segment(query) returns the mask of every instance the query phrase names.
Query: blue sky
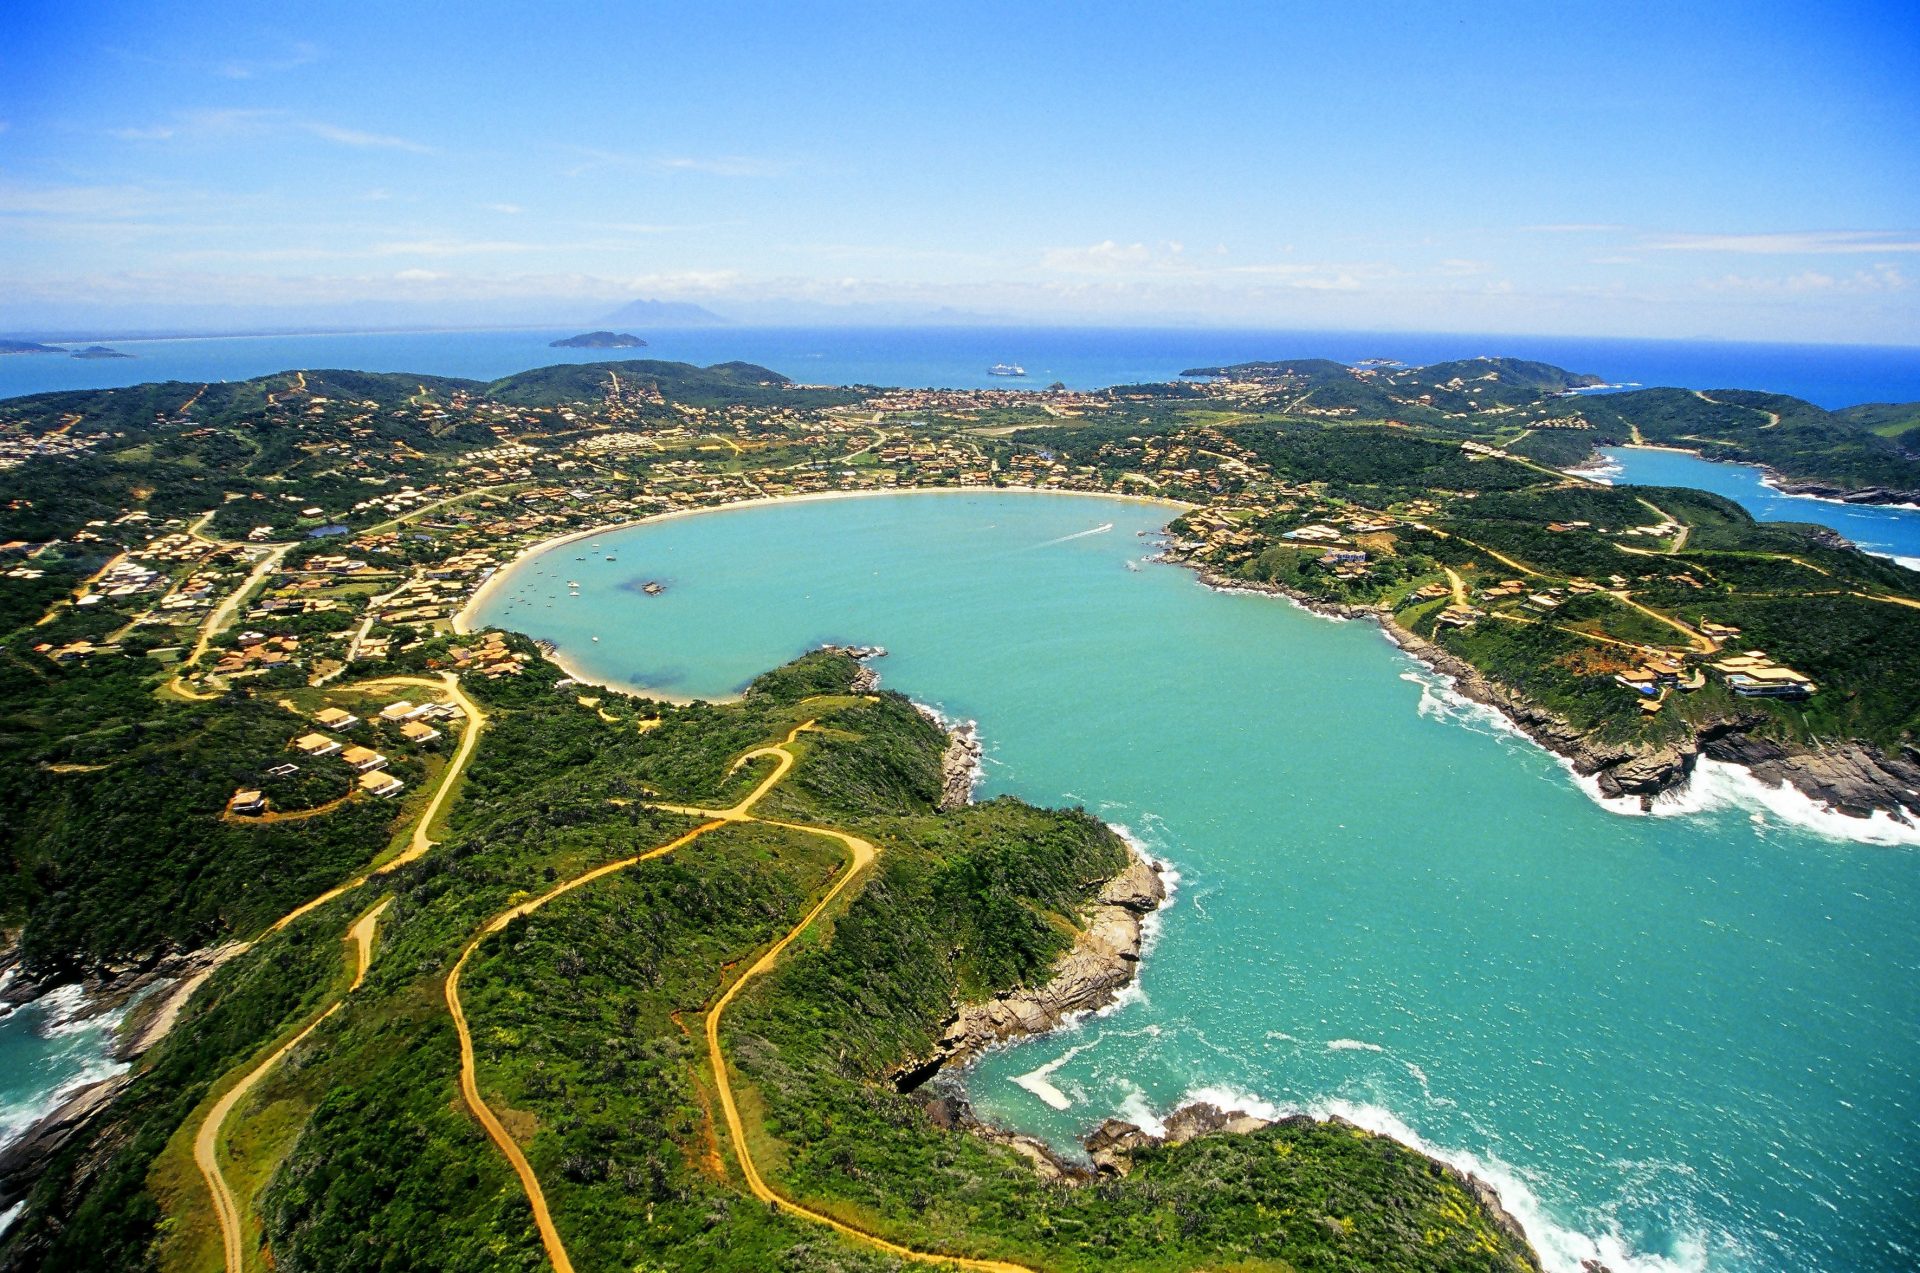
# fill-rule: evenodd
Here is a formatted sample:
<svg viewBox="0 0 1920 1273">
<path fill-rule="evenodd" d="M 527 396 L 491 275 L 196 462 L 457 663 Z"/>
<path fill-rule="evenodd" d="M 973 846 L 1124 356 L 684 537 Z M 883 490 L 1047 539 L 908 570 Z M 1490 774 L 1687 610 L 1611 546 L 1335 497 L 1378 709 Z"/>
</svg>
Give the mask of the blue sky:
<svg viewBox="0 0 1920 1273">
<path fill-rule="evenodd" d="M 0 326 L 231 326 L 276 322 L 583 322 L 636 295 L 690 300 L 746 321 L 921 320 L 951 311 L 1005 320 L 1690 336 L 1920 344 L 1920 19 L 1903 5 L 1709 4 L 1385 4 L 757 5 L 56 4 L 15 0 L 0 47 Z"/>
</svg>

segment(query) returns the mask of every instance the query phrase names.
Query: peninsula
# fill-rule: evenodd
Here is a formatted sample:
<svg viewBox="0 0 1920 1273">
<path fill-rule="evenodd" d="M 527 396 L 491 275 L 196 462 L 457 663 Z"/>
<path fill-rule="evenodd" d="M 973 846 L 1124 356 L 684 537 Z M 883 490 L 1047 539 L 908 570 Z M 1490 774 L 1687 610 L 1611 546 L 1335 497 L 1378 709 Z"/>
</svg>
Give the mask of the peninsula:
<svg viewBox="0 0 1920 1273">
<path fill-rule="evenodd" d="M 10 868 L 4 887 L 13 1001 L 68 982 L 122 997 L 223 961 L 149 1030 L 129 1082 L 45 1127 L 28 1159 L 0 1165 L 0 1194 L 27 1202 L 0 1249 L 0 1267 L 249 1267 L 265 1249 L 277 1267 L 479 1268 L 668 1265 L 763 1268 L 824 1248 L 837 1261 L 947 1259 L 969 1268 L 1207 1267 L 1247 1259 L 1329 1268 L 1531 1268 L 1532 1256 L 1483 1188 L 1402 1147 L 1344 1126 L 1200 1108 L 1169 1119 L 1165 1141 L 1111 1125 L 1071 1162 L 975 1122 L 939 1076 L 984 1045 L 1111 994 L 1155 890 L 1151 869 L 1085 814 L 966 799 L 948 758 L 971 753 L 836 650 L 766 674 L 738 704 L 674 704 L 578 686 L 522 636 L 455 630 L 469 599 L 525 549 L 595 527 L 755 499 L 937 487 L 1133 493 L 1178 504 L 1167 554 L 1218 586 L 1271 590 L 1337 612 L 1366 615 L 1617 794 L 1650 798 L 1681 783 L 1700 754 L 1741 762 L 1851 813 L 1904 817 L 1915 804 L 1920 576 L 1806 526 L 1756 523 L 1733 503 L 1694 490 L 1608 487 L 1569 473 L 1602 442 L 1698 443 L 1848 490 L 1920 488 L 1900 438 L 1792 399 L 1662 390 L 1586 396 L 1589 376 L 1493 358 L 1422 368 L 1279 361 L 1097 392 L 799 387 L 766 367 L 636 361 L 551 367 L 491 381 L 306 369 L 234 384 L 169 383 L 0 401 L 0 588 Z"/>
</svg>

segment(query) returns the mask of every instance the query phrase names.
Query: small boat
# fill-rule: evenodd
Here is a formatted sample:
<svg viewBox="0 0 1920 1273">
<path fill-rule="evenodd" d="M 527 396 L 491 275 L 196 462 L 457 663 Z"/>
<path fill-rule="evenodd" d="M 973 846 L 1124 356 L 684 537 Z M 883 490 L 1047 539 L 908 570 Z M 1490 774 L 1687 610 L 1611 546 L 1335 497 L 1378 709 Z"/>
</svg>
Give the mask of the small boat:
<svg viewBox="0 0 1920 1273">
<path fill-rule="evenodd" d="M 601 639 L 596 635 L 590 638 L 592 642 L 598 643 Z"/>
<path fill-rule="evenodd" d="M 1001 362 L 995 364 L 987 370 L 989 375 L 1004 377 L 1025 377 L 1027 373 L 1022 365 Z"/>
<path fill-rule="evenodd" d="M 643 586 L 644 593 L 651 596 L 656 596 L 664 593 L 664 585 L 656 581 L 651 581 Z"/>
<path fill-rule="evenodd" d="M 569 580 L 566 585 L 571 589 L 577 589 L 582 586 L 578 581 Z"/>
<path fill-rule="evenodd" d="M 617 559 L 612 555 L 608 555 L 605 559 L 606 561 L 611 562 L 615 561 Z"/>
</svg>

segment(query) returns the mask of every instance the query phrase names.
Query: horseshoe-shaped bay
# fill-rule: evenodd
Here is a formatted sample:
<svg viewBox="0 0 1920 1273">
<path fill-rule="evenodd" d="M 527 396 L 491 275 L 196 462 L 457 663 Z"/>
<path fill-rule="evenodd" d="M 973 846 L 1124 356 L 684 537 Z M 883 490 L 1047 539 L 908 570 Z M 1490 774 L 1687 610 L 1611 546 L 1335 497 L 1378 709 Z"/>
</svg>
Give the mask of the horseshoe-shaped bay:
<svg viewBox="0 0 1920 1273">
<path fill-rule="evenodd" d="M 983 794 L 1011 793 L 1040 804 L 1078 803 L 1128 831 L 1180 873 L 1134 994 L 1069 1029 L 990 1053 L 966 1073 L 968 1096 L 985 1118 L 1070 1145 L 1103 1117 L 1144 1122 L 1197 1095 L 1248 1108 L 1337 1112 L 1469 1167 L 1496 1184 L 1551 1269 L 1597 1257 L 1612 1269 L 1908 1268 L 1919 1249 L 1920 853 L 1848 841 L 1795 823 L 1721 777 L 1670 816 L 1628 817 L 1595 803 L 1556 760 L 1462 700 L 1365 622 L 1330 622 L 1270 597 L 1212 592 L 1185 570 L 1148 561 L 1170 510 L 1150 502 L 999 492 L 941 492 L 745 506 L 577 537 L 529 555 L 484 591 L 468 618 L 549 640 L 582 678 L 682 697 L 720 697 L 800 651 L 826 642 L 886 646 L 885 685 L 980 725 L 987 757 Z"/>
</svg>

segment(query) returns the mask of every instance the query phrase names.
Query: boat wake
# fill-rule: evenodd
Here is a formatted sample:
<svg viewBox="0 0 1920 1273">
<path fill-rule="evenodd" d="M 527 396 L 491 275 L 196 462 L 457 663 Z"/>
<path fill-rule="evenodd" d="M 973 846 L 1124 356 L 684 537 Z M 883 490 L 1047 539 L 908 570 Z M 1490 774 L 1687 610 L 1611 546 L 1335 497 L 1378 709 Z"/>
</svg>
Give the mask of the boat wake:
<svg viewBox="0 0 1920 1273">
<path fill-rule="evenodd" d="M 1091 536 L 1107 533 L 1114 529 L 1114 523 L 1110 522 L 1089 529 L 1060 536 L 1054 539 L 1035 545 L 1037 549 Z"/>
</svg>

